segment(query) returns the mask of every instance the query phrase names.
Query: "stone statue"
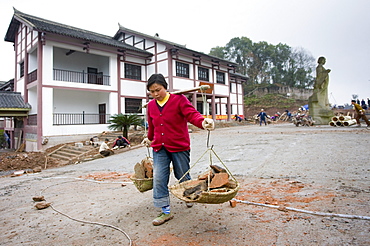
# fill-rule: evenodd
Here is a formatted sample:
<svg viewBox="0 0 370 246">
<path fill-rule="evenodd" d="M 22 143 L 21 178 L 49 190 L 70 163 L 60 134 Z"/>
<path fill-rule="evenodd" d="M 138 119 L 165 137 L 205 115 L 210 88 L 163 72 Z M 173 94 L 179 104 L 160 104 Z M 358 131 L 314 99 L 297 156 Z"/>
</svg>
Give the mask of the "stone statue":
<svg viewBox="0 0 370 246">
<path fill-rule="evenodd" d="M 316 68 L 316 78 L 314 88 L 314 94 L 316 91 L 318 103 L 322 108 L 326 108 L 330 106 L 329 104 L 328 95 L 329 74 L 331 70 L 329 69 L 325 69 L 323 65 L 325 65 L 326 61 L 326 57 L 319 57 L 318 60 L 318 65 Z"/>
<path fill-rule="evenodd" d="M 327 62 L 325 57 L 318 57 L 318 65 L 316 68 L 316 76 L 313 93 L 309 100 L 309 106 L 310 114 L 314 120 L 316 124 L 325 124 L 329 123 L 332 113 L 330 107 L 328 96 L 329 73 L 332 71 L 329 69 L 325 69 L 323 65 Z"/>
</svg>

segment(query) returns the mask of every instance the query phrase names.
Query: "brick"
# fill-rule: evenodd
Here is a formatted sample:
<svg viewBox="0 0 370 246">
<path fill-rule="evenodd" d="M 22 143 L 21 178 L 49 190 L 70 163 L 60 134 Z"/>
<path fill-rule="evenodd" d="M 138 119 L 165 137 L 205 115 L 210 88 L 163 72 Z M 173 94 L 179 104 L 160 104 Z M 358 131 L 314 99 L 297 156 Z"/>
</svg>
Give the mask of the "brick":
<svg viewBox="0 0 370 246">
<path fill-rule="evenodd" d="M 222 172 L 220 173 L 216 173 L 212 180 L 210 186 L 209 184 L 209 188 L 217 188 L 221 187 L 225 185 L 229 182 L 229 175 L 226 173 Z"/>
<path fill-rule="evenodd" d="M 191 188 L 196 186 L 202 183 L 206 183 L 205 182 L 204 180 L 189 180 L 191 181 L 187 181 L 186 186 L 186 188 Z"/>
<path fill-rule="evenodd" d="M 237 203 L 235 200 L 230 200 L 229 202 L 231 207 L 236 207 Z"/>
<path fill-rule="evenodd" d="M 183 196 L 189 199 L 195 200 L 198 199 L 202 192 L 203 190 L 204 192 L 207 188 L 206 181 L 204 180 L 193 180 L 189 182 L 188 181 L 187 185 L 190 184 L 193 186 L 186 186 L 186 188 L 183 193 Z M 195 182 L 196 181 L 198 182 Z"/>
<path fill-rule="evenodd" d="M 199 175 L 198 178 L 200 180 L 208 180 L 208 176 L 210 175 L 210 179 L 212 179 L 214 175 L 212 171 L 213 170 L 209 170 L 205 172 L 204 173 Z"/>
<path fill-rule="evenodd" d="M 226 173 L 227 172 L 226 169 L 223 168 L 219 166 L 215 165 L 210 165 L 210 166 L 214 171 L 216 173 Z"/>
<path fill-rule="evenodd" d="M 141 163 L 137 163 L 134 167 L 135 174 L 135 178 L 140 179 L 144 179 L 145 177 L 145 170 L 142 164 Z"/>
<path fill-rule="evenodd" d="M 142 162 L 143 168 L 144 166 L 145 173 L 145 177 L 148 178 L 152 178 L 153 176 L 153 168 L 152 161 L 147 159 L 144 159 Z"/>
</svg>

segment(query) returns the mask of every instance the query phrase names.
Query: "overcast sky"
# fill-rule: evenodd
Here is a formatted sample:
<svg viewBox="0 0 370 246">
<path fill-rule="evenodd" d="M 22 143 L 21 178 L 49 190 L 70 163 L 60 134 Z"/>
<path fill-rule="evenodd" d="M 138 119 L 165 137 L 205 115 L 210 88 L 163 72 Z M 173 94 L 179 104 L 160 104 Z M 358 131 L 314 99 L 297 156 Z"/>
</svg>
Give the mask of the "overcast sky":
<svg viewBox="0 0 370 246">
<path fill-rule="evenodd" d="M 0 81 L 7 81 L 14 77 L 14 55 L 12 43 L 3 41 L 14 12 L 13 7 L 22 12 L 42 18 L 95 32 L 112 36 L 118 31 L 118 22 L 123 26 L 150 35 L 159 34 L 160 38 L 185 45 L 190 49 L 209 54 L 210 49 L 217 46 L 224 46 L 234 37 L 248 37 L 254 42 L 264 41 L 275 45 L 279 43 L 287 44 L 291 47 L 301 47 L 308 51 L 316 59 L 321 56 L 326 57 L 325 68 L 331 68 L 329 87 L 329 101 L 334 104 L 341 105 L 349 103 L 352 98 L 352 94 L 357 94 L 361 100 L 370 97 L 370 70 L 369 66 L 370 54 L 370 1 L 366 0 L 233 0 L 226 1 L 216 0 L 189 0 L 185 1 L 167 0 L 152 0 L 130 1 L 126 0 L 90 1 L 66 0 L 55 2 L 48 0 L 0 0 L 0 32 L 3 38 L 0 42 Z"/>
</svg>

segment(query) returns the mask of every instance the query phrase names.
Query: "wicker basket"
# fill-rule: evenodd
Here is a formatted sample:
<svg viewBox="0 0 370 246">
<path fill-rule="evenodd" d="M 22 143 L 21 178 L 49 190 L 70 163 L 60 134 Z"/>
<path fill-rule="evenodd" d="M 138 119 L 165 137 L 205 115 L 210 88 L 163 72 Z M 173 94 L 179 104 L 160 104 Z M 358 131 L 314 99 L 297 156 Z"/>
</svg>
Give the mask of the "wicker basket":
<svg viewBox="0 0 370 246">
<path fill-rule="evenodd" d="M 240 184 L 236 183 L 236 187 L 232 189 L 230 188 L 225 192 L 220 192 L 204 191 L 200 194 L 198 198 L 194 200 L 183 196 L 184 191 L 187 187 L 187 183 L 192 182 L 192 180 L 188 180 L 181 183 L 176 184 L 170 187 L 170 190 L 173 195 L 182 200 L 186 202 L 206 203 L 211 204 L 216 204 L 223 203 L 229 201 L 233 198 L 234 198 L 237 193 L 239 189 L 239 185 Z"/>
<path fill-rule="evenodd" d="M 153 189 L 153 178 L 137 179 L 133 176 L 131 179 L 136 187 L 140 192 L 144 192 Z"/>
</svg>

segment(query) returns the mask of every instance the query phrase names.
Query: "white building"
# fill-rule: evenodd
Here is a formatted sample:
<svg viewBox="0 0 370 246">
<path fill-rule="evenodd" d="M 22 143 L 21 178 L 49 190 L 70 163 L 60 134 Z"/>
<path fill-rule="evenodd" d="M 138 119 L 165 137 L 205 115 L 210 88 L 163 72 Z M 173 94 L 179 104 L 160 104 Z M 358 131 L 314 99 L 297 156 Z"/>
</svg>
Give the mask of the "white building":
<svg viewBox="0 0 370 246">
<path fill-rule="evenodd" d="M 201 113 L 216 120 L 230 120 L 233 114 L 243 115 L 243 96 L 242 83 L 247 80 L 246 76 L 234 73 L 237 64 L 188 49 L 184 46 L 161 39 L 157 36 L 149 36 L 120 26 L 114 37 L 104 35 L 43 19 L 23 13 L 15 9 L 13 17 L 4 40 L 14 43 L 16 62 L 15 67 L 14 90 L 22 94 L 26 103 L 30 104 L 32 108 L 24 122 L 23 128 L 13 130 L 15 134 L 22 129 L 27 151 L 43 150 L 42 139 L 49 138 L 49 144 L 65 141 L 75 135 L 90 135 L 106 131 L 110 116 L 118 113 L 129 114 L 134 113 L 144 115 L 145 111 L 140 107 L 149 100 L 146 88 L 146 82 L 152 73 L 163 73 L 169 85 L 169 91 L 174 91 L 191 88 L 205 83 L 213 88 L 205 93 L 206 104 L 199 92 L 187 93 L 188 98 Z"/>
</svg>

